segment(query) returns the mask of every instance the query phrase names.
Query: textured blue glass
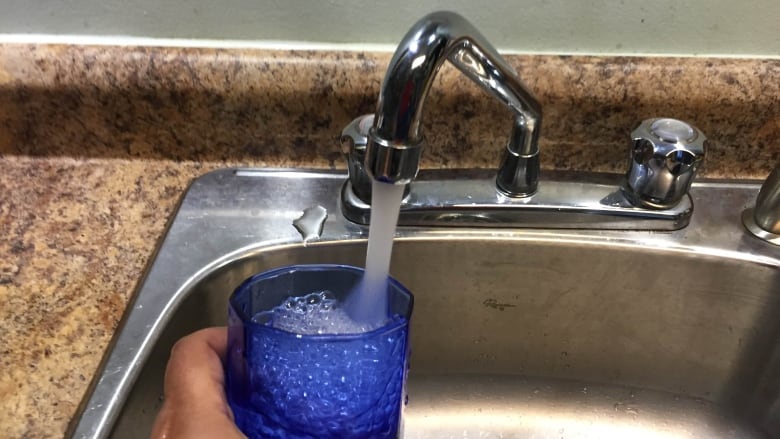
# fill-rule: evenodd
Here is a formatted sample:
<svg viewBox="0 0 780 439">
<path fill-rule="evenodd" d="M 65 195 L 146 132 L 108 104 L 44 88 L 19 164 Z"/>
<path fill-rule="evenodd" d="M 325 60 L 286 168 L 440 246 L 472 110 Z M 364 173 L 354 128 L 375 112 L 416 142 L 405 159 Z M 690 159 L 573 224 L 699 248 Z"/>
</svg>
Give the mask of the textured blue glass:
<svg viewBox="0 0 780 439">
<path fill-rule="evenodd" d="M 361 334 L 317 335 L 301 335 L 253 322 L 252 316 L 272 309 L 289 297 L 298 297 L 326 289 L 342 301 L 364 275 L 361 268 L 339 265 L 306 265 L 285 267 L 256 275 L 244 282 L 231 296 L 229 311 L 229 349 L 226 380 L 227 396 L 239 427 L 249 438 L 288 438 L 292 439 L 333 438 L 398 438 L 408 364 L 408 322 L 412 308 L 412 296 L 399 282 L 389 279 L 387 291 L 389 300 L 388 323 L 378 329 Z"/>
</svg>

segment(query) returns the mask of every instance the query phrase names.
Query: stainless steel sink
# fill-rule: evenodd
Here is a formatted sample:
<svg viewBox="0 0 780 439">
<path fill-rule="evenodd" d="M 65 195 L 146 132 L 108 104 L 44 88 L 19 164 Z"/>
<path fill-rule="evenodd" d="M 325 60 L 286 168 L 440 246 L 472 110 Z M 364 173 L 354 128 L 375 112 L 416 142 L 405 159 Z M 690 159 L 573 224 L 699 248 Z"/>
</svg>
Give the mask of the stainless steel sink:
<svg viewBox="0 0 780 439">
<path fill-rule="evenodd" d="M 405 438 L 780 438 L 780 250 L 743 232 L 739 214 L 755 199 L 758 184 L 704 182 L 693 186 L 694 213 L 689 227 L 673 232 L 642 232 L 524 229 L 399 228 L 394 251 L 392 273 L 415 293 L 409 402 L 405 415 Z M 347 175 L 338 172 L 253 170 L 223 170 L 205 175 L 192 184 L 165 236 L 87 399 L 70 432 L 75 437 L 147 438 L 160 402 L 164 367 L 173 341 L 198 328 L 226 323 L 227 296 L 246 277 L 262 270 L 293 263 L 332 263 L 363 264 L 367 229 L 345 220 L 339 210 L 339 192 Z M 305 209 L 319 205 L 329 212 L 320 237 L 304 242 L 292 223 Z"/>
</svg>

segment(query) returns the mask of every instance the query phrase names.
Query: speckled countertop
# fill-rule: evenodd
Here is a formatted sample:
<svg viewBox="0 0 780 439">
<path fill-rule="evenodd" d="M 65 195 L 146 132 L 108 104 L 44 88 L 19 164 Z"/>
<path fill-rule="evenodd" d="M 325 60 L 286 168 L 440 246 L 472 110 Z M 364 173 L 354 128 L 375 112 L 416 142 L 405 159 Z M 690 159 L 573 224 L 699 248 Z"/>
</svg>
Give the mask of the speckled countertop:
<svg viewBox="0 0 780 439">
<path fill-rule="evenodd" d="M 143 269 L 187 183 L 208 170 L 226 166 L 276 166 L 345 167 L 337 140 L 341 129 L 354 116 L 372 111 L 389 54 L 115 47 L 0 45 L 0 438 L 61 437 L 84 394 Z M 763 178 L 780 160 L 780 60 L 751 60 L 513 56 L 508 58 L 541 102 L 545 111 L 541 143 L 543 168 L 623 172 L 629 131 L 641 119 L 662 115 L 691 121 L 711 138 L 703 174 L 710 177 Z M 431 92 L 425 124 L 428 145 L 424 167 L 495 167 L 512 116 L 447 66 Z"/>
</svg>

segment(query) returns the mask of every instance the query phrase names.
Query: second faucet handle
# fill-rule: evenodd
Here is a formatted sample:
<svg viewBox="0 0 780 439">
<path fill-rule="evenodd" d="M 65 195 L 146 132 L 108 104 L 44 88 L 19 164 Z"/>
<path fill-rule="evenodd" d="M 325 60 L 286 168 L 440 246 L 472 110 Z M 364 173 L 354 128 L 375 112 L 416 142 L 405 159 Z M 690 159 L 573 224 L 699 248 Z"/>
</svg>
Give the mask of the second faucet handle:
<svg viewBox="0 0 780 439">
<path fill-rule="evenodd" d="M 370 176 L 366 173 L 364 165 L 365 155 L 369 132 L 374 120 L 374 114 L 366 114 L 355 119 L 342 130 L 340 141 L 343 152 L 347 155 L 349 179 L 351 183 L 353 193 L 362 201 L 370 204 L 371 198 L 372 180 Z"/>
<path fill-rule="evenodd" d="M 704 158 L 706 138 L 702 132 L 688 123 L 673 118 L 655 118 L 643 121 L 632 133 L 632 145 L 630 151 L 630 163 L 623 189 L 630 201 L 638 206 L 659 209 L 673 207 L 687 194 L 697 171 Z"/>
</svg>

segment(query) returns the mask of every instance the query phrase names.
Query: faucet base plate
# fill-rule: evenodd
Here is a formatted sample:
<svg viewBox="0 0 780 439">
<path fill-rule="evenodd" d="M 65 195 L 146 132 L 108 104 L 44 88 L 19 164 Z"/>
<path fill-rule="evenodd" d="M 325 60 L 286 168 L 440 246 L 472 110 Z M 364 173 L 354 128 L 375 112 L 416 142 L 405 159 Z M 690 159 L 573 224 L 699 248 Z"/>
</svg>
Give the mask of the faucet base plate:
<svg viewBox="0 0 780 439">
<path fill-rule="evenodd" d="M 420 176 L 411 185 L 411 190 L 402 203 L 398 224 L 402 226 L 506 227 L 522 228 L 672 231 L 688 226 L 694 205 L 687 194 L 675 207 L 661 210 L 647 209 L 632 205 L 620 189 L 620 175 L 569 173 L 561 174 L 540 184 L 538 192 L 531 196 L 520 198 L 506 196 L 497 189 L 492 172 L 486 170 L 448 171 L 429 170 L 420 172 Z M 348 180 L 341 190 L 341 208 L 347 219 L 360 224 L 369 224 L 370 206 L 355 195 Z"/>
</svg>

